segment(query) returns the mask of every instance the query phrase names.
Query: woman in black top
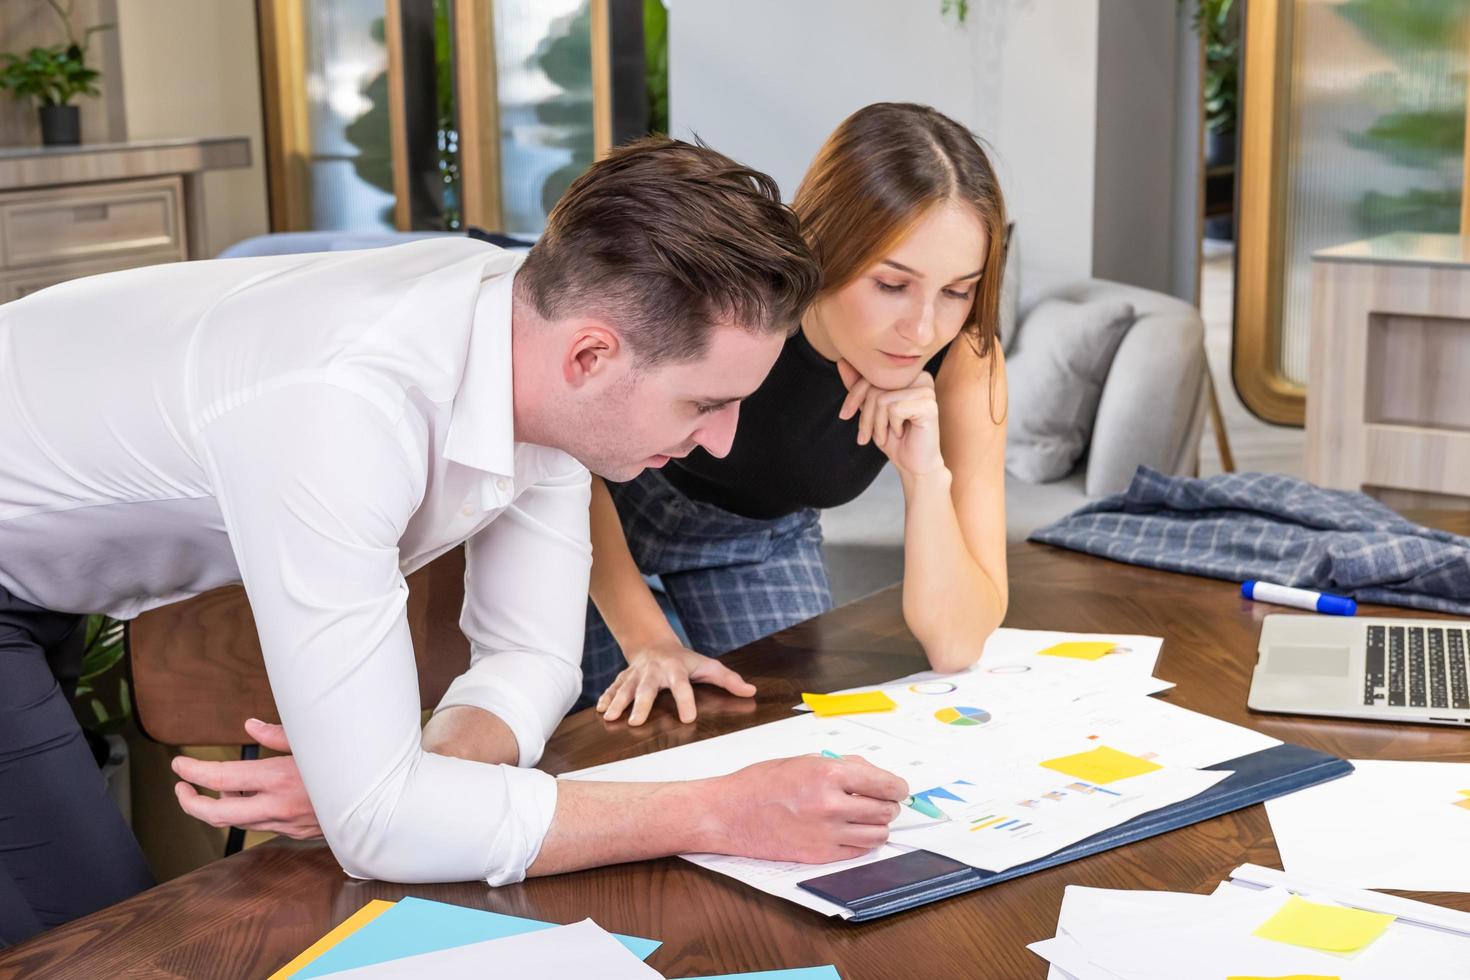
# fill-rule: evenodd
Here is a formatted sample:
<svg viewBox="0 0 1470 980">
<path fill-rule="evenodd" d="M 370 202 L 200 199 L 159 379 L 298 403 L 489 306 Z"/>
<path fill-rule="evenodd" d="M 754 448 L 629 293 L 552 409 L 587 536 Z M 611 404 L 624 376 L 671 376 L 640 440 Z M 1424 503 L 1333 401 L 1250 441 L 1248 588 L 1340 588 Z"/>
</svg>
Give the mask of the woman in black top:
<svg viewBox="0 0 1470 980">
<path fill-rule="evenodd" d="M 753 695 L 755 688 L 712 657 L 831 608 L 821 556 L 818 511 L 855 499 L 891 461 L 901 476 L 905 500 L 903 612 L 935 670 L 954 671 L 970 666 L 1005 613 L 1007 598 L 1004 504 L 1005 373 L 996 333 L 1006 223 L 1000 187 L 983 149 L 965 128 L 929 107 L 881 102 L 858 111 L 842 123 L 818 153 L 792 204 L 823 271 L 824 286 L 759 390 L 743 403 L 711 409 L 741 413 L 732 447 L 719 458 L 701 449 L 624 484 L 594 483 L 592 514 L 594 561 L 584 663 L 584 704 L 595 698 L 606 719 L 642 723 L 661 689 L 671 688 L 682 721 L 696 717 L 691 683 L 714 683 L 738 695 Z M 677 635 L 642 575 L 658 575 L 689 642 Z"/>
</svg>

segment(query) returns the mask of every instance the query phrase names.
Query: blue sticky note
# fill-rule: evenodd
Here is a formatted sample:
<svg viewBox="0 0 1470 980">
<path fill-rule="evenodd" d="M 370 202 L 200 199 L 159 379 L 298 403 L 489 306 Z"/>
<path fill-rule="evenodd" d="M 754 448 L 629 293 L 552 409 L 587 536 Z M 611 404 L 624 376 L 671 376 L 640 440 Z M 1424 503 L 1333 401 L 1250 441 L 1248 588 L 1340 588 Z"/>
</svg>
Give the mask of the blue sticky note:
<svg viewBox="0 0 1470 980">
<path fill-rule="evenodd" d="M 834 966 L 824 966 L 790 969 L 690 978 L 688 980 L 842 980 Z"/>
<path fill-rule="evenodd" d="M 296 975 L 295 980 L 302 980 L 392 960 L 554 927 L 558 923 L 550 923 L 411 897 L 407 897 L 329 950 Z M 661 943 L 646 939 L 616 935 L 617 939 L 641 959 L 646 959 Z"/>
</svg>

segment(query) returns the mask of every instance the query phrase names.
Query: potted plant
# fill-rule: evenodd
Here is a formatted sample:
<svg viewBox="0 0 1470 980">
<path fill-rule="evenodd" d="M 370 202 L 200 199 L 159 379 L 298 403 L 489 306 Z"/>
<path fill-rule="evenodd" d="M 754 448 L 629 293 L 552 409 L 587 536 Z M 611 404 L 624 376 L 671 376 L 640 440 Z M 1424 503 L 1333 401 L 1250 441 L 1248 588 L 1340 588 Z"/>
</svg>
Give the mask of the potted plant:
<svg viewBox="0 0 1470 980">
<path fill-rule="evenodd" d="M 1204 103 L 1206 122 L 1206 160 L 1208 167 L 1234 164 L 1236 155 L 1236 143 L 1240 39 L 1238 17 L 1234 0 L 1199 0 L 1195 16 L 1195 28 L 1203 35 L 1205 64 L 1204 87 Z"/>
<path fill-rule="evenodd" d="M 7 53 L 0 56 L 6 62 L 0 69 L 0 89 L 7 89 L 17 98 L 33 98 L 37 101 L 44 145 L 75 145 L 80 143 L 80 110 L 70 102 L 78 95 L 99 95 L 96 83 L 101 73 L 87 66 L 86 58 L 92 35 L 113 25 L 96 25 L 89 28 L 78 38 L 72 26 L 71 0 L 64 5 L 60 0 L 45 0 L 63 23 L 67 42 L 45 47 L 35 47 L 23 54 Z"/>
<path fill-rule="evenodd" d="M 124 623 L 103 615 L 94 614 L 87 617 L 80 675 L 73 699 L 73 706 L 89 746 L 107 784 L 108 791 L 127 820 L 131 823 L 130 779 L 127 744 L 122 735 L 131 720 L 131 701 L 124 660 L 126 652 Z"/>
</svg>

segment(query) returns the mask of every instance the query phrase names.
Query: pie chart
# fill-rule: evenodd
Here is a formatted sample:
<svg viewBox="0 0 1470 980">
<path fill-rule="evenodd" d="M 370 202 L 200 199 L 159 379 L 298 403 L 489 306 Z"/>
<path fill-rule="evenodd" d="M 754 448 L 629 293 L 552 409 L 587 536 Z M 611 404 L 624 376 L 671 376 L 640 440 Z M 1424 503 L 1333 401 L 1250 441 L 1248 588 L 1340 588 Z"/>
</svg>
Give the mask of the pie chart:
<svg viewBox="0 0 1470 980">
<path fill-rule="evenodd" d="M 952 726 L 963 727 L 983 725 L 990 720 L 991 715 L 983 709 L 966 706 L 953 706 L 943 708 L 937 711 L 934 716 L 938 721 Z"/>
</svg>

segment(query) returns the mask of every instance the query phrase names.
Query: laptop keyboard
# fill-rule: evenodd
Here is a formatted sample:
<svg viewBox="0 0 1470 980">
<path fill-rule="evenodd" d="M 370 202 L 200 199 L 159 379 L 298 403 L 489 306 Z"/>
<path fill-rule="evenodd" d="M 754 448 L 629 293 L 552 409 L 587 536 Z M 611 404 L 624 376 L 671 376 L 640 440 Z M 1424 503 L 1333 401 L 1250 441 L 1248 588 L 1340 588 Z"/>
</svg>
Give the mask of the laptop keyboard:
<svg viewBox="0 0 1470 980">
<path fill-rule="evenodd" d="M 1465 630 L 1452 627 L 1406 627 L 1369 625 L 1367 631 L 1364 704 L 1403 707 L 1470 709 L 1470 682 L 1467 678 L 1467 639 Z"/>
</svg>

